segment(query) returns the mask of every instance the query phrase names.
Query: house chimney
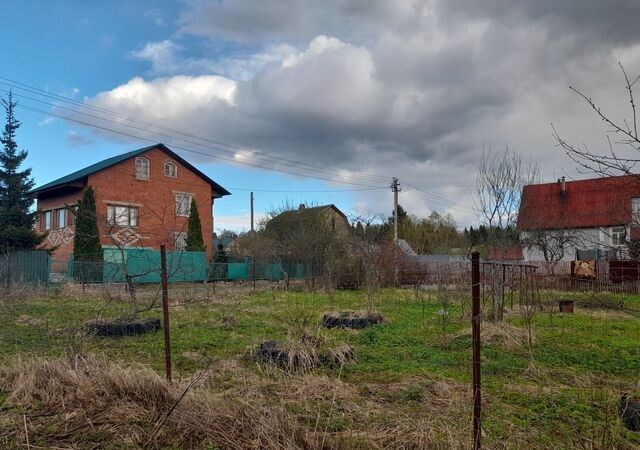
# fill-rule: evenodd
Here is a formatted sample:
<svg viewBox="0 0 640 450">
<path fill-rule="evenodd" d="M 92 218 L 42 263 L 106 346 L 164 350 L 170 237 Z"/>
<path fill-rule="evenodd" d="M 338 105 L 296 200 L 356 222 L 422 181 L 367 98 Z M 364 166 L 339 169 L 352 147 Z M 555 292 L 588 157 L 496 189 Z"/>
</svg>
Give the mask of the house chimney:
<svg viewBox="0 0 640 450">
<path fill-rule="evenodd" d="M 304 207 L 306 207 L 304 203 L 301 203 L 299 206 L 298 210 L 302 210 L 306 208 Z"/>
<path fill-rule="evenodd" d="M 560 191 L 561 196 L 565 197 L 567 193 L 566 190 L 566 181 L 565 176 L 562 176 L 560 180 L 559 180 L 561 184 L 561 193 Z"/>
</svg>

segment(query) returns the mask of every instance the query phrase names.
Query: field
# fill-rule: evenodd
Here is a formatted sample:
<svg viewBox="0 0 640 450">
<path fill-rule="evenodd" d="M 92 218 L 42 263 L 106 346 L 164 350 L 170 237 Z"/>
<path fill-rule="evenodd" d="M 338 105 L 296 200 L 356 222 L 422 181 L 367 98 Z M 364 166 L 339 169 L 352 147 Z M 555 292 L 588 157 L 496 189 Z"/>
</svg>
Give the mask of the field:
<svg viewBox="0 0 640 450">
<path fill-rule="evenodd" d="M 443 304 L 442 296 L 431 290 L 385 289 L 376 294 L 371 307 L 385 316 L 385 323 L 360 330 L 326 329 L 320 325 L 325 312 L 360 311 L 367 307 L 366 291 L 304 292 L 238 289 L 212 291 L 208 286 L 171 285 L 171 328 L 174 380 L 170 386 L 163 381 L 164 367 L 163 332 L 153 332 L 138 336 L 104 338 L 86 335 L 83 325 L 91 319 L 125 317 L 131 309 L 124 294 L 106 297 L 99 291 L 66 288 L 3 302 L 0 314 L 0 446 L 10 448 L 254 448 L 405 448 L 471 448 L 471 338 L 467 295 L 451 294 Z M 516 306 L 507 310 L 504 324 L 482 323 L 483 447 L 491 448 L 638 448 L 640 435 L 626 430 L 618 417 L 618 402 L 622 392 L 635 393 L 640 379 L 640 318 L 625 311 L 578 306 L 574 314 L 560 314 L 551 302 L 533 315 L 531 344 L 524 319 Z M 275 340 L 291 349 L 313 353 L 315 348 L 305 344 L 311 337 L 327 349 L 351 348 L 356 360 L 342 364 L 278 366 L 251 357 L 261 342 Z M 599 294 L 633 308 L 640 306 L 640 296 Z M 161 318 L 162 310 L 156 307 L 140 315 Z M 550 301 L 568 295 L 546 291 L 544 298 Z M 147 286 L 146 293 L 154 296 L 158 287 Z M 582 294 L 570 294 L 578 301 Z"/>
</svg>

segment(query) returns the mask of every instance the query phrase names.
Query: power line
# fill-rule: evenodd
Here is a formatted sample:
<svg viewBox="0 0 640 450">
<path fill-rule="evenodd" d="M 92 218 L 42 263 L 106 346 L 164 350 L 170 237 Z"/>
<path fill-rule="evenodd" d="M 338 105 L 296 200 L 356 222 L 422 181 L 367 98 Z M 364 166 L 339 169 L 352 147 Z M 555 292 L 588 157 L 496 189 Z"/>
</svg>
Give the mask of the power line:
<svg viewBox="0 0 640 450">
<path fill-rule="evenodd" d="M 321 193 L 344 192 L 364 191 L 381 190 L 386 190 L 386 187 L 376 187 L 362 188 L 346 189 L 324 190 L 282 190 L 264 189 L 244 188 L 228 187 L 228 189 L 235 190 L 246 191 L 263 192 L 286 193 Z"/>
<path fill-rule="evenodd" d="M 125 120 L 166 131 L 175 134 L 214 144 L 219 147 L 210 147 L 217 150 L 237 155 L 236 151 L 220 148 L 220 146 L 240 151 L 245 151 L 263 156 L 262 160 L 275 164 L 284 164 L 304 170 L 322 171 L 334 176 L 341 176 L 341 174 L 328 170 L 324 167 L 289 159 L 274 155 L 269 155 L 259 150 L 241 147 L 233 144 L 229 144 L 219 141 L 174 129 L 163 125 L 143 120 L 89 104 L 56 94 L 51 93 L 23 83 L 0 76 L 1 84 L 2 84 L 69 104 L 85 109 L 120 118 Z M 56 108 L 69 110 L 74 113 L 88 116 L 100 120 L 116 123 L 120 126 L 125 126 L 140 129 L 130 124 L 97 116 L 47 102 L 20 94 L 15 95 Z M 386 181 L 387 177 L 359 172 L 358 177 L 366 178 L 370 181 Z M 196 145 L 207 146 L 199 142 L 188 141 L 181 137 L 163 134 L 171 138 L 188 142 Z M 249 157 L 257 159 L 253 154 Z"/>
</svg>

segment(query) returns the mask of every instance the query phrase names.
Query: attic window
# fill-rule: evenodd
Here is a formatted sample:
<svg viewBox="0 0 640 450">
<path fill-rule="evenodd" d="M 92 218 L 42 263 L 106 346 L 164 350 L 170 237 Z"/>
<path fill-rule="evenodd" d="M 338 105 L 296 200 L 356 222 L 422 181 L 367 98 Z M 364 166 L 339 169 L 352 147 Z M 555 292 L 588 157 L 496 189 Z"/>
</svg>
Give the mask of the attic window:
<svg viewBox="0 0 640 450">
<path fill-rule="evenodd" d="M 177 178 L 177 165 L 171 162 L 165 162 L 164 165 L 164 176 L 169 177 Z"/>
<path fill-rule="evenodd" d="M 147 158 L 141 157 L 135 158 L 135 170 L 136 178 L 142 180 L 149 180 L 150 176 L 150 162 Z"/>
</svg>

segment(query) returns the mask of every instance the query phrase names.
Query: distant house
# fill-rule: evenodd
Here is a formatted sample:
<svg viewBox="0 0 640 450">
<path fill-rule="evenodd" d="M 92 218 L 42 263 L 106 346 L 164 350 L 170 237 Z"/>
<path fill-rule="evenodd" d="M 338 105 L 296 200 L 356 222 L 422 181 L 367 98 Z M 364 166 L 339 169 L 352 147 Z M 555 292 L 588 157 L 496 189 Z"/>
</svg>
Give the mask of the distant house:
<svg viewBox="0 0 640 450">
<path fill-rule="evenodd" d="M 182 250 L 185 245 L 188 219 L 192 199 L 195 199 L 199 212 L 204 236 L 211 236 L 213 228 L 213 200 L 231 194 L 191 164 L 164 145 L 160 143 L 104 160 L 34 189 L 39 217 L 37 230 L 49 233 L 44 247 L 55 248 L 54 259 L 68 260 L 73 251 L 73 243 L 75 231 L 73 210 L 86 186 L 92 186 L 95 192 L 100 238 L 103 247 L 131 246 L 158 249 L 161 244 L 166 244 L 168 249 Z M 212 248 L 206 247 L 207 255 L 211 256 Z"/>
<path fill-rule="evenodd" d="M 266 224 L 265 231 L 268 233 L 277 230 L 285 230 L 291 228 L 291 224 L 304 224 L 305 221 L 311 221 L 319 217 L 333 230 L 340 236 L 347 236 L 350 230 L 350 226 L 346 215 L 338 208 L 333 204 L 312 207 L 308 207 L 304 204 L 300 204 L 298 209 L 291 210 L 283 212 L 274 217 Z"/>
<path fill-rule="evenodd" d="M 566 181 L 563 176 L 558 182 L 524 186 L 517 225 L 523 245 L 523 258 L 528 261 L 541 260 L 563 261 L 581 259 L 625 259 L 633 256 L 640 240 L 640 178 L 635 176 L 623 176 L 573 181 Z"/>
</svg>

